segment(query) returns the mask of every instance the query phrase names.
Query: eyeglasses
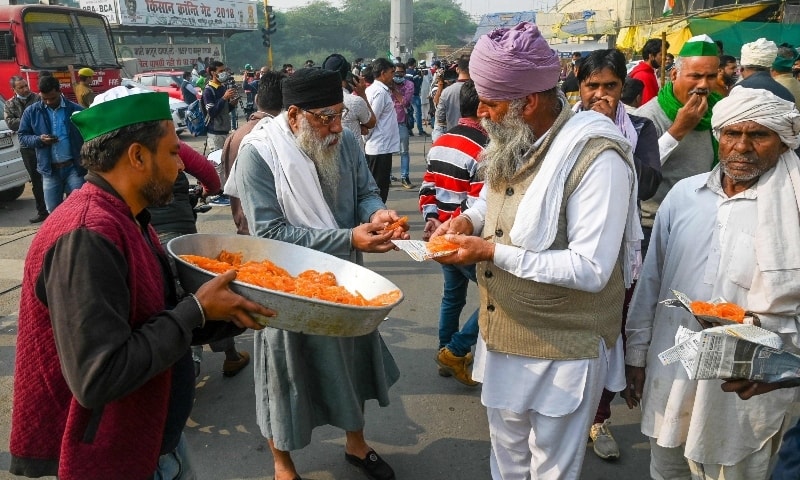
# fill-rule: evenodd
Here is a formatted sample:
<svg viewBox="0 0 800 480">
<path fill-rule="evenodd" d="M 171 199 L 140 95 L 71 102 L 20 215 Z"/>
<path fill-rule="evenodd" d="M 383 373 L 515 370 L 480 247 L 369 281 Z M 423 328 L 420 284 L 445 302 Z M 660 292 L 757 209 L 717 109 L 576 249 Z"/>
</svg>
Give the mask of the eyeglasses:
<svg viewBox="0 0 800 480">
<path fill-rule="evenodd" d="M 300 109 L 304 112 L 312 115 L 324 126 L 328 126 L 336 119 L 340 120 L 347 114 L 349 110 L 345 106 L 340 112 L 331 114 L 322 114 L 303 109 Z"/>
</svg>

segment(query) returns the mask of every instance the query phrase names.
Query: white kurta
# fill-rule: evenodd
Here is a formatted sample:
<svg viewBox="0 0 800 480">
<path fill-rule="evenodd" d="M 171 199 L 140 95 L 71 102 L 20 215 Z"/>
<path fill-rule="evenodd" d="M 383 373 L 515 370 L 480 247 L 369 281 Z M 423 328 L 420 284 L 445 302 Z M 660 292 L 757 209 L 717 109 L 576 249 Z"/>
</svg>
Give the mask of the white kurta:
<svg viewBox="0 0 800 480">
<path fill-rule="evenodd" d="M 674 344 L 674 337 L 679 325 L 699 332 L 700 324 L 683 309 L 667 307 L 657 302 L 673 297 L 670 288 L 683 292 L 693 299 L 706 300 L 722 297 L 760 315 L 763 327 L 776 332 L 792 333 L 797 344 L 797 313 L 800 302 L 800 285 L 786 288 L 779 295 L 766 291 L 756 260 L 754 236 L 758 221 L 758 185 L 728 199 L 722 190 L 719 166 L 709 174 L 700 174 L 681 181 L 667 195 L 656 216 L 647 257 L 628 313 L 626 364 L 646 367 L 641 432 L 656 439 L 658 444 L 665 447 L 677 447 L 685 443 L 684 456 L 699 463 L 734 465 L 759 448 L 781 429 L 786 414 L 795 399 L 795 389 L 779 390 L 744 401 L 734 394 L 722 392 L 719 380 L 690 381 L 680 363 L 663 367 L 656 356 Z M 774 169 L 762 176 L 762 180 L 773 173 Z"/>
</svg>

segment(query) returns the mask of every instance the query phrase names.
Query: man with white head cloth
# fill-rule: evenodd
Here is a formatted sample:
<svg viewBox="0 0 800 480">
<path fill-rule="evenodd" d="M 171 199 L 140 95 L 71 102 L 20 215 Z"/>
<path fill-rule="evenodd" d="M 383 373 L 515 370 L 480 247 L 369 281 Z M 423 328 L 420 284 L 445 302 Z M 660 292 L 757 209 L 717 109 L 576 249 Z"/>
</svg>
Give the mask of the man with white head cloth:
<svg viewBox="0 0 800 480">
<path fill-rule="evenodd" d="M 460 216 L 446 222 L 434 233 L 460 245 L 457 253 L 437 259 L 446 264 L 478 264 L 477 274 L 481 300 L 479 315 L 480 334 L 472 378 L 483 383 L 482 402 L 487 408 L 491 439 L 490 465 L 493 479 L 579 479 L 589 430 L 603 387 L 618 391 L 623 387 L 622 368 L 621 318 L 624 290 L 633 277 L 641 234 L 636 203 L 636 180 L 630 145 L 608 117 L 592 111 L 573 114 L 557 87 L 560 68 L 557 53 L 551 49 L 534 24 L 524 22 L 510 29 L 498 29 L 480 38 L 471 56 L 469 67 L 480 101 L 477 113 L 491 140 L 483 155 L 486 182 L 479 199 Z"/>
<path fill-rule="evenodd" d="M 743 480 L 766 479 L 771 460 L 790 421 L 789 412 L 796 402 L 796 390 L 775 390 L 745 401 L 720 389 L 721 380 L 690 380 L 680 363 L 663 366 L 656 356 L 673 345 L 679 325 L 699 332 L 702 327 L 692 316 L 680 309 L 666 307 L 658 302 L 670 297 L 672 288 L 700 301 L 721 297 L 759 315 L 763 328 L 788 335 L 795 346 L 799 345 L 797 313 L 800 309 L 800 244 L 800 160 L 794 152 L 800 142 L 800 115 L 793 105 L 766 90 L 737 87 L 714 107 L 712 128 L 719 141 L 719 164 L 709 173 L 696 175 L 679 182 L 666 197 L 656 216 L 650 249 L 630 307 L 627 323 L 628 402 L 642 401 L 642 432 L 651 439 L 651 476 L 656 479 L 708 479 Z"/>
</svg>

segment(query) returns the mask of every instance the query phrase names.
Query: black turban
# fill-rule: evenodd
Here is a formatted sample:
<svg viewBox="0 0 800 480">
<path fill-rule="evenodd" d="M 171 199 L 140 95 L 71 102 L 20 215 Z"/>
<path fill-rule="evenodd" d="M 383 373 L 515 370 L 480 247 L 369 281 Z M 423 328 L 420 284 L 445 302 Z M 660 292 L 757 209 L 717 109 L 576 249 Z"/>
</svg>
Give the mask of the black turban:
<svg viewBox="0 0 800 480">
<path fill-rule="evenodd" d="M 282 83 L 283 106 L 287 109 L 293 105 L 305 110 L 327 107 L 343 103 L 343 92 L 339 72 L 315 68 L 305 68 L 296 71 Z"/>
</svg>

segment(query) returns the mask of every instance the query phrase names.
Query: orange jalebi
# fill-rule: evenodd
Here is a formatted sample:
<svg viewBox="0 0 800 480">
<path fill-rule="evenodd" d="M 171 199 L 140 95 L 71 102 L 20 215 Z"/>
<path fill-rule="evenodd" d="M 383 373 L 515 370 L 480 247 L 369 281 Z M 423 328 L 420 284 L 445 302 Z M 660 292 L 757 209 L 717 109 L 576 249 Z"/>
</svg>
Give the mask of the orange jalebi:
<svg viewBox="0 0 800 480">
<path fill-rule="evenodd" d="M 737 304 L 733 303 L 721 303 L 716 305 L 716 316 L 719 317 L 734 321 L 738 323 L 743 323 L 744 318 L 745 314 L 745 310 Z"/>
<path fill-rule="evenodd" d="M 429 252 L 433 254 L 438 254 L 442 255 L 451 254 L 457 252 L 459 248 L 458 244 L 451 242 L 445 239 L 444 236 L 438 236 L 433 238 L 427 242 L 426 247 Z"/>
<path fill-rule="evenodd" d="M 383 231 L 384 232 L 392 231 L 397 229 L 406 230 L 408 229 L 408 216 L 403 216 L 396 221 L 386 226 Z"/>
<path fill-rule="evenodd" d="M 357 292 L 354 294 L 338 284 L 335 275 L 331 272 L 319 272 L 315 270 L 307 270 L 300 273 L 297 277 L 293 277 L 284 269 L 267 260 L 259 262 L 249 261 L 242 264 L 242 254 L 229 252 L 223 250 L 216 259 L 193 255 L 181 255 L 182 259 L 212 273 L 220 274 L 232 269 L 237 271 L 237 281 L 269 289 L 342 304 L 361 306 L 380 306 L 392 304 L 400 298 L 400 291 L 396 290 L 379 295 L 371 299 L 367 299 Z"/>
<path fill-rule="evenodd" d="M 692 312 L 696 315 L 709 316 L 727 319 L 739 323 L 743 323 L 745 312 L 743 308 L 734 303 L 728 303 L 730 302 L 716 304 L 700 301 L 693 301 L 690 305 Z"/>
<path fill-rule="evenodd" d="M 707 302 L 699 301 L 693 301 L 690 305 L 692 312 L 696 315 L 704 315 L 715 316 L 715 305 L 711 303 Z"/>
</svg>

